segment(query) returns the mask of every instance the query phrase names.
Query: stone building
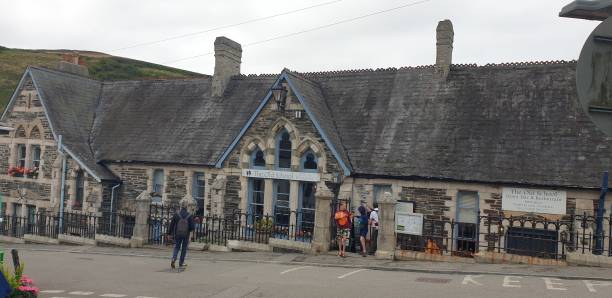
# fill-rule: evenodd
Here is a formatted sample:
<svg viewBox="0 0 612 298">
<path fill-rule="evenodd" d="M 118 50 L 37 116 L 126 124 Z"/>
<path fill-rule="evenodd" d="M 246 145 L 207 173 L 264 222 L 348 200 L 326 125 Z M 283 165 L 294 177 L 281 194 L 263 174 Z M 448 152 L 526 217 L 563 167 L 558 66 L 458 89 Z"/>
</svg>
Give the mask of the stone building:
<svg viewBox="0 0 612 298">
<path fill-rule="evenodd" d="M 478 214 L 514 214 L 537 213 L 550 219 L 579 212 L 593 213 L 598 197 L 601 172 L 610 168 L 612 153 L 608 139 L 589 121 L 576 100 L 575 63 L 566 61 L 473 65 L 452 65 L 453 27 L 448 20 L 438 25 L 436 64 L 429 66 L 303 73 L 285 69 L 273 75 L 241 75 L 240 70 L 242 50 L 239 44 L 222 36 L 215 40 L 215 70 L 212 76 L 194 79 L 123 81 L 95 81 L 76 66 L 56 70 L 28 67 L 0 121 L 6 124 L 0 134 L 0 191 L 4 197 L 3 212 L 25 216 L 38 210 L 58 210 L 64 184 L 66 208 L 100 213 L 116 210 L 132 210 L 135 198 L 144 190 L 153 194 L 155 204 L 168 204 L 186 197 L 198 201 L 198 214 L 224 215 L 239 210 L 253 214 L 272 214 L 280 222 L 314 221 L 315 189 L 324 185 L 340 198 L 373 204 L 389 191 L 394 198 L 412 202 L 415 211 L 430 219 L 450 219 L 471 223 Z M 518 190 L 561 191 L 557 205 L 502 208 L 504 191 Z"/>
</svg>

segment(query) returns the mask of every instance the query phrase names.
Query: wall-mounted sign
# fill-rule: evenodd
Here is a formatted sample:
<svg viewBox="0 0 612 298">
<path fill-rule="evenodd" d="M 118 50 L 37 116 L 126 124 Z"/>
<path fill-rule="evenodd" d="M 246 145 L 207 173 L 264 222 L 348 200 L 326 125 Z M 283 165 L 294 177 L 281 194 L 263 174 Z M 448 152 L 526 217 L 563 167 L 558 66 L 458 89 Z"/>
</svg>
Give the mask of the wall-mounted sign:
<svg viewBox="0 0 612 298">
<path fill-rule="evenodd" d="M 289 180 L 316 182 L 320 182 L 320 174 L 318 173 L 301 172 L 283 171 L 264 170 L 252 169 L 242 169 L 242 176 L 256 178 L 270 179 Z"/>
<path fill-rule="evenodd" d="M 396 204 L 396 213 L 414 213 L 414 202 L 412 201 L 398 200 Z"/>
<path fill-rule="evenodd" d="M 502 193 L 502 209 L 510 211 L 520 211 L 534 213 L 557 214 L 566 214 L 566 191 L 517 188 L 503 188 Z"/>
<path fill-rule="evenodd" d="M 422 235 L 423 227 L 423 214 L 417 213 L 396 213 L 395 224 L 395 232 L 398 233 L 414 235 Z"/>
</svg>

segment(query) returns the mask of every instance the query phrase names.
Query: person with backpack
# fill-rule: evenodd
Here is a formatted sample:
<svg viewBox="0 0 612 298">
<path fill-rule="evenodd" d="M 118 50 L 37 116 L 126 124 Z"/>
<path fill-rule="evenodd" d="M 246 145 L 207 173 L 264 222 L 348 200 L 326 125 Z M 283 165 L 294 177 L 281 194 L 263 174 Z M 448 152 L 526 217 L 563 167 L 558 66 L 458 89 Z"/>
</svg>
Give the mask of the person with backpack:
<svg viewBox="0 0 612 298">
<path fill-rule="evenodd" d="M 364 205 L 358 207 L 359 214 L 358 221 L 358 228 L 360 239 L 361 249 L 361 253 L 363 257 L 366 257 L 366 239 L 368 232 L 368 223 L 369 221 L 367 209 Z"/>
<path fill-rule="evenodd" d="M 339 206 L 339 210 L 335 214 L 334 216 L 336 223 L 337 230 L 336 235 L 338 240 L 339 248 L 339 257 L 345 257 L 346 246 L 350 245 L 349 244 L 349 240 L 351 224 L 351 214 L 347 211 L 346 207 L 346 203 L 341 202 Z"/>
<path fill-rule="evenodd" d="M 189 240 L 190 233 L 194 230 L 194 221 L 192 215 L 187 211 L 188 203 L 185 199 L 180 202 L 180 211 L 174 214 L 168 230 L 168 234 L 173 236 L 174 242 L 175 244 L 170 267 L 175 268 L 175 264 L 179 251 L 181 252 L 179 262 L 179 267 L 186 267 L 185 261 Z"/>
</svg>

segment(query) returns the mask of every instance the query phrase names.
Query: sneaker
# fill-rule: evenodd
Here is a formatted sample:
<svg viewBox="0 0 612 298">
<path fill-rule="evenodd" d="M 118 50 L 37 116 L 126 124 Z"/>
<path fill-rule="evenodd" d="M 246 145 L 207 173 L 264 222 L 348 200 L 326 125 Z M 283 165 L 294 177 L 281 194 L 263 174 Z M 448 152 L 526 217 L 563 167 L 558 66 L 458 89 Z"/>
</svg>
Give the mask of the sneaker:
<svg viewBox="0 0 612 298">
<path fill-rule="evenodd" d="M 187 264 L 180 264 L 179 267 L 182 268 L 186 268 L 187 266 Z"/>
<path fill-rule="evenodd" d="M 174 269 L 175 269 L 175 261 L 173 261 L 175 260 L 171 261 L 171 268 Z"/>
</svg>

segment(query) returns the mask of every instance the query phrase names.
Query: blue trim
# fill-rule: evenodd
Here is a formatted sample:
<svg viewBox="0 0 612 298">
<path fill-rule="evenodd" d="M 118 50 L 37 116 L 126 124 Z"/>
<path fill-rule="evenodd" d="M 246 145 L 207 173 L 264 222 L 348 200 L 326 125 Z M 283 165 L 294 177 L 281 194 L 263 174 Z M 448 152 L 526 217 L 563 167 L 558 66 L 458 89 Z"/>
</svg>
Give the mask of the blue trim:
<svg viewBox="0 0 612 298">
<path fill-rule="evenodd" d="M 215 166 L 217 168 L 222 168 L 222 163 L 226 160 L 228 156 L 233 150 L 241 138 L 243 137 L 247 130 L 252 124 L 261 111 L 265 106 L 271 97 L 272 96 L 272 92 L 270 89 L 267 94 L 256 110 L 252 115 L 247 122 L 242 128 L 238 135 L 232 142 L 228 148 L 224 151 L 222 155 L 216 163 Z M 273 86 L 277 85 L 280 79 L 279 77 Z"/>
<path fill-rule="evenodd" d="M 14 101 L 16 100 L 17 95 L 23 86 L 26 77 L 30 72 L 30 68 L 28 65 L 28 67 L 24 72 L 15 90 L 12 95 L 10 100 L 2 114 L 1 118 L 0 116 L 0 121 L 2 121 L 11 107 L 14 105 Z"/>
<path fill-rule="evenodd" d="M 297 88 L 295 88 L 291 81 L 284 72 L 281 76 L 286 79 L 286 80 L 303 106 L 308 115 L 320 134 L 334 156 L 338 161 L 344 172 L 344 176 L 350 176 L 350 169 L 346 165 L 334 146 L 327 136 L 308 106 L 299 92 Z"/>
<path fill-rule="evenodd" d="M 280 81 L 285 80 L 293 90 L 301 104 L 303 105 L 306 112 L 315 126 L 317 130 L 334 156 L 338 161 L 343 171 L 345 176 L 350 176 L 351 172 L 321 127 L 316 118 L 313 114 L 301 95 L 291 82 L 284 69 L 264 98 L 256 110 L 243 127 L 236 138 L 232 142 L 228 148 L 224 152 L 218 161 L 216 163 L 214 167 L 221 168 L 222 164 L 243 136 L 270 99 L 272 94 L 271 89 L 278 85 Z"/>
</svg>

